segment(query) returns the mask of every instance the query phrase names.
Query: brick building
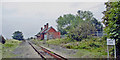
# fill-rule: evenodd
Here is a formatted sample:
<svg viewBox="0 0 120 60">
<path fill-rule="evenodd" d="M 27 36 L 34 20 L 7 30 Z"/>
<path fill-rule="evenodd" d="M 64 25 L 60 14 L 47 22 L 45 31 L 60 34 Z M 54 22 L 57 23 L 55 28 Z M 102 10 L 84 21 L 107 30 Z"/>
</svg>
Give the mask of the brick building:
<svg viewBox="0 0 120 60">
<path fill-rule="evenodd" d="M 60 34 L 61 36 L 60 32 L 58 32 L 51 26 L 50 28 L 48 22 L 45 26 L 44 24 L 44 28 L 42 27 L 41 26 L 41 31 L 36 35 L 34 36 L 36 36 L 38 40 L 49 39 L 53 39 L 60 38 Z"/>
</svg>

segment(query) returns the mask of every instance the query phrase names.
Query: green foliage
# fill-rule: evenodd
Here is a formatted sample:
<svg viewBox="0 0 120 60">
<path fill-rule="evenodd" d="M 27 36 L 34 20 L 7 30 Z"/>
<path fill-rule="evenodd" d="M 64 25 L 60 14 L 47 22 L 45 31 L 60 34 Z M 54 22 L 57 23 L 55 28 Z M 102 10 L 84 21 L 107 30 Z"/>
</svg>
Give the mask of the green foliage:
<svg viewBox="0 0 120 60">
<path fill-rule="evenodd" d="M 70 38 L 64 38 L 60 39 L 55 39 L 49 40 L 48 39 L 47 44 L 51 44 L 56 45 L 65 44 L 71 41 Z"/>
<path fill-rule="evenodd" d="M 112 48 L 109 50 L 109 54 L 113 57 L 114 57 L 114 48 Z"/>
<path fill-rule="evenodd" d="M 101 23 L 102 22 L 100 22 L 94 17 L 93 16 L 92 12 L 88 11 L 84 11 L 78 10 L 77 14 L 78 12 L 77 16 L 78 16 L 83 20 L 89 21 L 91 23 L 95 26 L 96 30 L 101 31 L 102 31 L 102 27 L 103 27 Z"/>
<path fill-rule="evenodd" d="M 68 49 L 92 49 L 99 48 L 103 45 L 102 44 L 106 45 L 104 44 L 106 43 L 100 43 L 105 41 L 102 41 L 98 40 L 101 38 L 90 38 L 92 39 L 87 40 L 89 39 L 82 40 L 81 42 L 76 42 L 78 41 L 74 42 L 71 43 L 63 46 L 68 47 L 70 48 Z"/>
<path fill-rule="evenodd" d="M 11 47 L 15 45 L 12 44 L 5 44 L 4 47 Z"/>
<path fill-rule="evenodd" d="M 61 15 L 56 21 L 58 23 L 57 27 L 58 29 L 61 33 L 63 35 L 67 33 L 65 29 L 65 28 L 70 26 L 72 22 L 70 21 L 73 21 L 75 18 L 75 16 L 71 14 L 67 14 L 62 17 Z"/>
<path fill-rule="evenodd" d="M 70 38 L 66 37 L 68 38 L 62 39 L 49 40 L 48 39 L 47 44 L 56 45 L 68 48 L 69 49 L 75 49 L 80 50 L 74 55 L 71 56 L 85 57 L 88 58 L 88 57 L 92 58 L 92 57 L 96 58 L 95 57 L 101 58 L 100 57 L 106 58 L 107 56 L 107 51 L 106 53 L 107 48 L 106 41 L 101 38 L 96 37 L 87 39 L 83 39 L 82 41 L 75 41 L 77 40 L 71 41 Z M 89 54 L 93 56 L 88 56 Z"/>
<path fill-rule="evenodd" d="M 106 26 L 105 30 L 107 33 L 109 38 L 115 39 L 118 40 L 120 39 L 120 21 L 119 23 L 120 19 L 120 7 L 119 9 L 120 5 L 120 1 L 118 2 L 107 2 L 105 3 L 106 7 L 106 11 L 103 12 L 105 16 L 102 18 L 104 19 L 103 22 Z"/>
<path fill-rule="evenodd" d="M 92 43 L 88 45 L 91 47 L 95 47 L 99 48 L 101 46 L 94 43 Z"/>
<path fill-rule="evenodd" d="M 13 34 L 12 38 L 18 40 L 24 40 L 23 35 L 23 33 L 19 31 L 15 31 Z"/>
<path fill-rule="evenodd" d="M 107 2 L 105 3 L 106 7 L 106 11 L 103 12 L 104 15 L 103 20 L 104 18 L 103 23 L 104 23 L 106 27 L 105 26 L 105 31 L 107 34 L 108 38 L 115 39 L 117 43 L 116 44 L 117 57 L 119 57 L 120 59 L 120 53 L 119 55 L 120 51 L 120 47 L 119 49 L 120 45 L 120 1 L 116 1 L 118 2 Z"/>
<path fill-rule="evenodd" d="M 79 25 L 74 28 L 70 30 L 69 31 L 68 35 L 71 39 L 75 40 L 80 41 L 85 38 L 89 38 L 87 37 L 91 35 L 91 31 L 92 33 L 95 29 L 93 25 L 90 23 L 85 21 L 79 24 Z"/>
<path fill-rule="evenodd" d="M 107 40 L 107 35 L 104 35 L 102 38 L 102 40 Z"/>
<path fill-rule="evenodd" d="M 100 22 L 99 23 L 95 17 L 94 19 L 92 12 L 88 11 L 82 11 L 80 10 L 76 13 L 79 13 L 75 15 L 69 14 L 67 14 L 63 16 L 61 16 L 55 21 L 58 23 L 57 27 L 59 31 L 60 31 L 62 35 L 66 34 L 68 37 L 74 40 L 80 41 L 84 38 L 87 38 L 90 34 L 91 36 L 92 32 L 94 32 L 96 30 L 102 31 L 102 24 Z"/>
</svg>

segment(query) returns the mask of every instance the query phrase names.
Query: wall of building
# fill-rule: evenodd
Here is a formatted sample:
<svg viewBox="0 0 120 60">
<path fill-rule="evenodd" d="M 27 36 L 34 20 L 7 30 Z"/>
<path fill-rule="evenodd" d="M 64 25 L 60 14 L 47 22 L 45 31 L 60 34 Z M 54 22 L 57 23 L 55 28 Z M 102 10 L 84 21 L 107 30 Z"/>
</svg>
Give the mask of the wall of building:
<svg viewBox="0 0 120 60">
<path fill-rule="evenodd" d="M 56 32 L 56 30 L 52 28 L 44 35 L 47 35 L 48 40 L 49 39 L 53 39 L 60 38 L 60 32 Z"/>
</svg>

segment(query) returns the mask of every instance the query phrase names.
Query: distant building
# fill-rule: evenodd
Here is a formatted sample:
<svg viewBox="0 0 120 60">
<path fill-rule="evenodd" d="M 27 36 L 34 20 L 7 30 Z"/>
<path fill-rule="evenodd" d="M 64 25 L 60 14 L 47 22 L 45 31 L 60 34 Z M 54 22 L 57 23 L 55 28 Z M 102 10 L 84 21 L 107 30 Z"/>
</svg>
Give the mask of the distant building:
<svg viewBox="0 0 120 60">
<path fill-rule="evenodd" d="M 44 30 L 42 26 L 41 28 L 41 31 L 36 35 L 34 36 L 36 36 L 38 40 L 49 39 L 53 39 L 60 38 L 60 34 L 61 36 L 60 32 L 58 32 L 51 26 L 50 28 L 49 26 L 48 22 L 45 26 L 44 24 Z"/>
<path fill-rule="evenodd" d="M 5 40 L 3 36 L 1 34 L 0 37 L 0 43 L 4 44 L 5 42 Z"/>
</svg>

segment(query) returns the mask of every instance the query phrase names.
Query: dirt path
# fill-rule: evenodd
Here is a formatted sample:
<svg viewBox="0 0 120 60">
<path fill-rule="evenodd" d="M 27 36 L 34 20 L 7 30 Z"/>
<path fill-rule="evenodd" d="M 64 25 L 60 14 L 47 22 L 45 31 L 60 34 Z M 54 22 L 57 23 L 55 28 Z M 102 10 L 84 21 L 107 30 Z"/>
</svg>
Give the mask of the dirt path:
<svg viewBox="0 0 120 60">
<path fill-rule="evenodd" d="M 19 46 L 20 47 L 17 47 L 12 53 L 17 55 L 19 55 L 12 58 L 42 58 L 36 53 L 38 52 L 34 52 L 36 51 L 26 42 L 22 42 Z"/>
</svg>

